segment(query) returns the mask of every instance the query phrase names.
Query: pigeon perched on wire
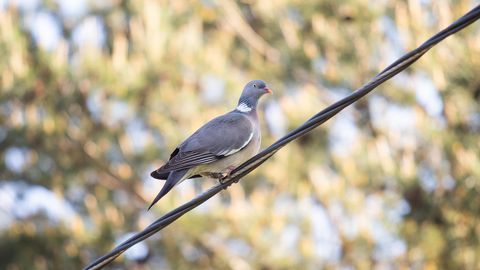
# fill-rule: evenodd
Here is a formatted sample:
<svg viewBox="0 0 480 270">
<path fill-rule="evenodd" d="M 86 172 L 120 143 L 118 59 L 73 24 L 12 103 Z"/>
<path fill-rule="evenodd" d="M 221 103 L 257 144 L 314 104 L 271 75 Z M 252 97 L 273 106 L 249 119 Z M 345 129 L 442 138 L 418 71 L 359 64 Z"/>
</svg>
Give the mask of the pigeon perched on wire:
<svg viewBox="0 0 480 270">
<path fill-rule="evenodd" d="M 246 84 L 241 95 L 237 106 L 233 111 L 213 119 L 200 128 L 176 148 L 172 153 L 168 162 L 150 174 L 153 178 L 166 180 L 164 186 L 150 205 L 149 209 L 165 195 L 176 185 L 186 179 L 204 176 L 221 180 L 226 177 L 238 166 L 259 152 L 261 137 L 260 126 L 258 122 L 257 107 L 259 98 L 267 93 L 273 93 L 262 80 L 255 80 Z"/>
</svg>

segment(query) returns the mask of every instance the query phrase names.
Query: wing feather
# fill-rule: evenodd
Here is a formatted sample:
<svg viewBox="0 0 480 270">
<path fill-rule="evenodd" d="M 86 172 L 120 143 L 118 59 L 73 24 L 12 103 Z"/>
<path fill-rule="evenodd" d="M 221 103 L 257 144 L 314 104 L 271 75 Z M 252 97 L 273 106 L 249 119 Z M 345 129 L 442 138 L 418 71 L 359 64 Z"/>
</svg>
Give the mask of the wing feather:
<svg viewBox="0 0 480 270">
<path fill-rule="evenodd" d="M 247 115 L 232 112 L 225 115 L 215 118 L 203 126 L 182 143 L 176 149 L 172 154 L 169 161 L 155 172 L 158 173 L 164 173 L 172 171 L 191 168 L 203 164 L 210 163 L 235 153 L 246 147 L 253 137 L 254 129 L 253 124 Z"/>
</svg>

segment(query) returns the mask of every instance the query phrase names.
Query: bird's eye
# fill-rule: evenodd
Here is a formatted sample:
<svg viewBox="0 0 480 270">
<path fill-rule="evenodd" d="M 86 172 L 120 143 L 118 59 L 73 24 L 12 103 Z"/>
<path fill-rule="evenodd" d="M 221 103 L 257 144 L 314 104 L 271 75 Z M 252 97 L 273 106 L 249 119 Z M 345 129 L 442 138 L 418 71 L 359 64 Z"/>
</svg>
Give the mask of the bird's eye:
<svg viewBox="0 0 480 270">
<path fill-rule="evenodd" d="M 256 88 L 258 86 L 256 84 L 252 84 L 254 85 L 252 86 Z"/>
</svg>

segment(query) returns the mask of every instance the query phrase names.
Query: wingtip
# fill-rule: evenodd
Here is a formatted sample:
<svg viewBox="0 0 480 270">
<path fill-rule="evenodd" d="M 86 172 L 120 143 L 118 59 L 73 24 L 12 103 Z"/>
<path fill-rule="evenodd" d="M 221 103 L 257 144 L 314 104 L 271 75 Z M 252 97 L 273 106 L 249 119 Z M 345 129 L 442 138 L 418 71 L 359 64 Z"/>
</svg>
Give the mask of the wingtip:
<svg viewBox="0 0 480 270">
<path fill-rule="evenodd" d="M 159 170 L 154 170 L 156 171 L 152 171 L 150 174 L 151 177 L 157 179 L 162 180 L 166 180 L 168 178 L 169 172 L 164 173 L 160 173 Z"/>
<path fill-rule="evenodd" d="M 158 179 L 159 175 L 156 169 L 154 172 L 153 170 L 150 174 L 151 177 Z"/>
</svg>

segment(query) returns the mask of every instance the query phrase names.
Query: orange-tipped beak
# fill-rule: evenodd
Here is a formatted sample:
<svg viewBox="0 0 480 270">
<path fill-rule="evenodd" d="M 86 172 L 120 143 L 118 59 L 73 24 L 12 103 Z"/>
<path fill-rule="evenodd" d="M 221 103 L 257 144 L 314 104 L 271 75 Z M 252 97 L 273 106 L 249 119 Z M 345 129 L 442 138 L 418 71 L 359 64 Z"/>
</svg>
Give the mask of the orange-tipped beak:
<svg viewBox="0 0 480 270">
<path fill-rule="evenodd" d="M 264 87 L 263 89 L 265 92 L 270 94 L 273 93 L 271 89 L 267 87 Z"/>
</svg>

